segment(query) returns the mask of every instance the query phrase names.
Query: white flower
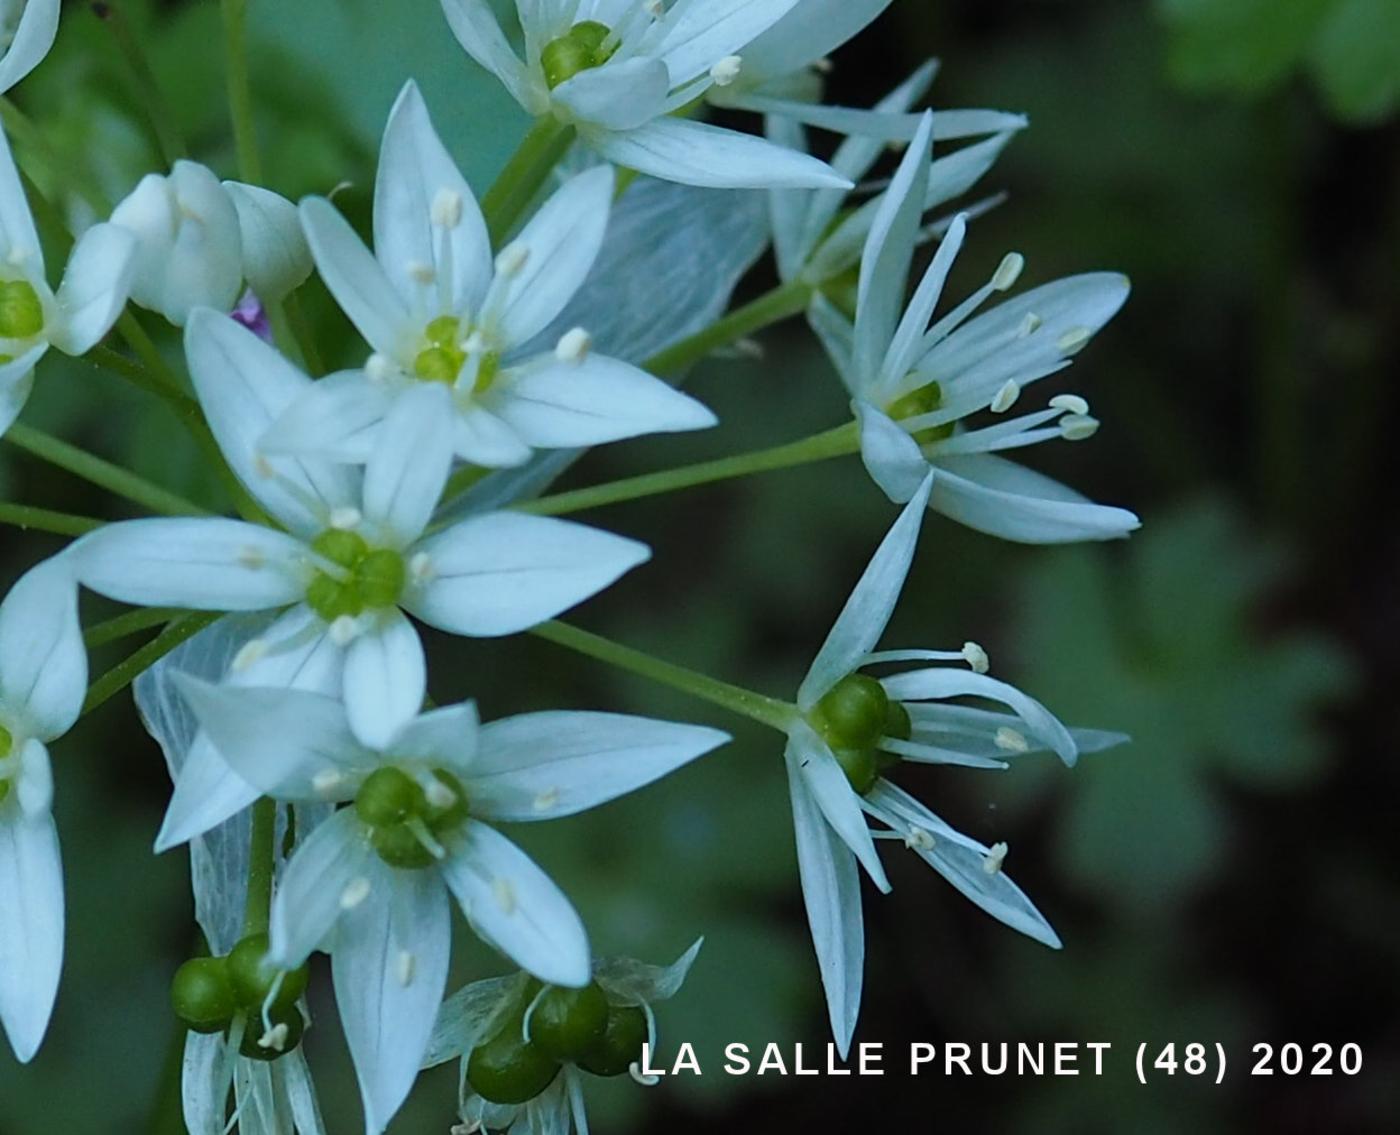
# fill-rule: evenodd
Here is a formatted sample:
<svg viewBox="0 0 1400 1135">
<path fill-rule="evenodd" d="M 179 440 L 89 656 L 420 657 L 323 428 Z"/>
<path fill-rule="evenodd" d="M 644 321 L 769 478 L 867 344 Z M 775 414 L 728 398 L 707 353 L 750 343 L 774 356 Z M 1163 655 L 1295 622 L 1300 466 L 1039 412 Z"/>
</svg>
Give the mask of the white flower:
<svg viewBox="0 0 1400 1135">
<path fill-rule="evenodd" d="M 60 556 L 25 573 L 0 605 L 0 1019 L 17 1058 L 24 1063 L 33 1058 L 46 1031 L 57 991 L 64 947 L 63 881 L 57 833 L 51 813 L 53 786 L 47 744 L 69 730 L 78 719 L 87 685 L 87 665 L 77 611 L 77 588 L 66 560 Z"/>
<path fill-rule="evenodd" d="M 481 514 L 426 533 L 451 464 L 451 420 L 443 388 L 427 385 L 399 401 L 364 475 L 348 466 L 266 457 L 255 445 L 270 423 L 311 381 L 255 335 L 222 314 L 195 311 L 185 337 L 196 393 L 229 465 L 264 510 L 287 531 L 224 518 L 150 519 L 111 524 L 78 541 L 72 553 L 80 581 L 93 590 L 128 604 L 214 611 L 283 611 L 271 628 L 244 647 L 233 665 L 235 680 L 252 685 L 289 685 L 344 694 L 351 720 L 368 744 L 384 741 L 417 713 L 425 696 L 426 668 L 419 636 L 404 611 L 447 633 L 487 638 L 516 633 L 559 614 L 607 586 L 650 555 L 641 544 L 573 523 L 506 513 Z M 161 837 L 162 847 L 183 841 L 248 805 L 257 794 L 203 749 L 187 795 L 178 791 Z"/>
<path fill-rule="evenodd" d="M 341 215 L 322 198 L 304 201 L 301 212 L 321 276 L 375 351 L 365 368 L 318 383 L 289 407 L 262 443 L 269 452 L 297 452 L 362 463 L 377 447 L 381 424 L 400 399 L 427 386 L 441 392 L 457 456 L 483 467 L 518 466 L 536 449 L 586 446 L 647 433 L 707 428 L 717 421 L 702 405 L 628 363 L 594 352 L 586 330 L 568 329 L 544 352 L 528 349 L 582 286 L 603 244 L 613 186 L 613 171 L 601 166 L 573 178 L 551 198 L 493 262 L 484 222 L 475 200 L 433 129 L 418 89 L 411 82 L 399 97 L 386 128 L 375 197 L 375 255 L 370 254 Z"/>
<path fill-rule="evenodd" d="M 754 137 L 696 122 L 676 114 L 743 66 L 735 60 L 754 39 L 795 7 L 798 0 L 680 0 L 668 8 L 659 0 L 516 0 L 525 39 L 525 62 L 513 53 L 488 0 L 441 0 L 454 35 L 477 62 L 497 76 L 526 111 L 538 117 L 549 115 L 576 126 L 583 142 L 612 163 L 666 180 L 718 188 L 841 187 L 849 184 L 819 160 Z"/>
<path fill-rule="evenodd" d="M 0 131 L 0 435 L 7 431 L 19 414 L 32 391 L 34 368 L 51 346 L 73 356 L 85 354 L 107 334 L 125 304 L 130 283 L 135 246 L 129 234 L 107 223 L 89 228 L 72 251 L 62 283 L 56 294 L 48 285 L 38 233 L 6 138 Z"/>
<path fill-rule="evenodd" d="M 308 277 L 312 263 L 293 204 L 268 190 L 235 182 L 220 182 L 206 166 L 180 159 L 168 175 L 148 174 L 114 210 L 110 221 L 136 236 L 138 249 L 131 297 L 135 303 L 157 312 L 177 326 L 183 326 L 194 309 L 204 307 L 230 312 L 242 294 L 244 281 L 266 302 L 276 302 Z"/>
<path fill-rule="evenodd" d="M 238 1020 L 227 1036 L 222 1033 L 203 1034 L 191 1031 L 186 1038 L 182 1067 L 182 1103 L 184 1120 L 190 1135 L 227 1135 L 235 1129 L 245 1135 L 326 1135 L 306 1054 L 300 1046 L 270 1062 L 239 1055 L 244 1029 L 258 1027 L 255 1020 Z M 227 1102 L 232 1087 L 235 1108 L 232 1117 L 227 1115 Z"/>
<path fill-rule="evenodd" d="M 966 217 L 955 218 L 906 310 L 902 307 L 925 195 L 933 119 L 927 116 L 875 217 L 863 255 L 854 328 L 825 298 L 818 297 L 811 309 L 812 320 L 850 393 L 861 427 L 862 455 L 873 478 L 895 503 L 910 500 L 932 467 L 935 473 L 931 507 L 975 529 L 1022 543 L 1054 543 L 1123 537 L 1139 526 L 1138 518 L 1126 510 L 1094 504 L 1068 488 L 993 454 L 1053 439 L 1082 440 L 1099 427 L 1082 398 L 1056 395 L 1046 408 L 969 430 L 965 420 L 984 410 L 1003 415 L 1030 383 L 1063 369 L 1125 302 L 1130 287 L 1126 278 L 1116 273 L 1082 274 L 1031 290 L 977 318 L 969 318 L 987 299 L 1012 287 L 1024 266 L 1019 254 L 1005 256 L 989 282 L 929 328 L 929 323 L 966 232 Z"/>
<path fill-rule="evenodd" d="M 1069 731 L 1040 704 L 1008 685 L 985 675 L 986 654 L 972 642 L 959 651 L 872 651 L 887 625 L 910 567 L 933 478 L 928 476 L 878 549 L 814 661 L 798 693 L 799 716 L 790 727 L 786 757 L 804 898 L 827 998 L 833 1033 L 843 1052 L 849 1046 L 860 1006 L 864 950 L 858 863 L 883 892 L 891 889 L 875 849 L 876 836 L 901 840 L 973 902 L 1004 923 L 1055 948 L 1060 940 L 1030 901 L 1000 870 L 1006 847 L 989 848 L 960 833 L 882 775 L 900 761 L 1004 769 L 1007 759 L 1050 750 L 1071 766 L 1079 754 L 1109 748 L 1127 738 L 1102 731 Z M 875 680 L 857 672 L 868 663 L 965 662 L 973 669 L 927 667 Z M 1011 713 L 943 702 L 963 696 L 1003 704 Z M 879 821 L 889 831 L 871 834 L 864 813 Z"/>
<path fill-rule="evenodd" d="M 644 786 L 725 742 L 726 734 L 698 727 L 599 713 L 536 713 L 494 722 L 479 731 L 472 703 L 432 711 L 411 720 L 374 750 L 357 741 L 343 706 L 333 698 L 301 691 L 216 686 L 189 677 L 180 684 L 204 729 L 238 774 L 276 800 L 349 803 L 299 843 L 278 886 L 272 909 L 270 964 L 293 969 L 324 943 L 332 955 L 337 1002 L 361 1083 L 368 1132 L 379 1132 L 403 1103 L 423 1060 L 447 977 L 450 946 L 449 891 L 479 936 L 546 983 L 579 988 L 591 980 L 587 936 L 576 912 L 554 882 L 487 821 L 532 822 L 576 814 Z"/>
<path fill-rule="evenodd" d="M 7 92 L 32 71 L 48 53 L 55 41 L 60 15 L 60 0 L 0 0 L 0 94 Z"/>
</svg>

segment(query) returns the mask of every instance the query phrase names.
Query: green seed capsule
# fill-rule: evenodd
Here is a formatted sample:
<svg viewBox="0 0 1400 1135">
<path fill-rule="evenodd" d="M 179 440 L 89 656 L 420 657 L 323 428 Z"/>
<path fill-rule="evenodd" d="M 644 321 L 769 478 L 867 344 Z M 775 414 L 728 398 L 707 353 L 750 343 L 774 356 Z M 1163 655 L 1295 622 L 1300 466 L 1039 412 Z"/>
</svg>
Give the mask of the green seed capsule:
<svg viewBox="0 0 1400 1135">
<path fill-rule="evenodd" d="M 382 767 L 373 772 L 362 784 L 355 797 L 355 807 L 358 817 L 372 827 L 389 827 L 403 822 L 411 816 L 422 814 L 426 809 L 426 801 L 422 788 L 406 773 L 396 767 Z"/>
<path fill-rule="evenodd" d="M 581 989 L 551 987 L 537 1001 L 530 1018 L 530 1033 L 532 1042 L 550 1057 L 562 1062 L 576 1062 L 598 1047 L 606 1034 L 609 1015 L 609 1007 L 605 994 L 595 982 Z"/>
<path fill-rule="evenodd" d="M 435 860 L 432 854 L 405 822 L 371 829 L 371 843 L 382 860 L 392 867 L 407 870 L 420 870 L 432 866 Z"/>
<path fill-rule="evenodd" d="M 640 1007 L 631 1006 L 625 1007 L 611 1006 L 604 1035 L 593 1051 L 578 1060 L 579 1066 L 593 1074 L 606 1077 L 616 1076 L 627 1072 L 631 1065 L 640 1059 L 643 1045 L 648 1039 L 647 1017 Z"/>
<path fill-rule="evenodd" d="M 524 1041 L 520 1016 L 512 1015 L 503 1028 L 491 1039 L 473 1049 L 468 1061 L 467 1078 L 474 1091 L 483 1098 L 493 1103 L 505 1105 L 523 1104 L 537 1097 L 553 1082 L 559 1071 L 559 1063 L 532 1043 Z"/>
<path fill-rule="evenodd" d="M 406 582 L 406 574 L 402 557 L 397 552 L 386 549 L 370 551 L 355 568 L 354 582 L 365 606 L 369 608 L 389 607 L 397 604 Z"/>
<path fill-rule="evenodd" d="M 836 749 L 832 750 L 848 781 L 854 791 L 861 796 L 868 794 L 875 786 L 882 772 L 876 751 L 872 748 L 858 750 L 850 749 Z"/>
<path fill-rule="evenodd" d="M 15 339 L 26 339 L 39 335 L 44 327 L 44 314 L 42 304 L 37 293 L 31 284 L 21 280 L 0 283 L 0 337 Z"/>
<path fill-rule="evenodd" d="M 238 1006 L 225 958 L 202 957 L 188 960 L 177 969 L 171 984 L 171 1002 L 176 1016 L 193 1031 L 201 1033 L 219 1032 L 228 1026 Z"/>
<path fill-rule="evenodd" d="M 456 347 L 461 336 L 461 327 L 460 322 L 456 317 L 445 315 L 435 319 L 428 324 L 425 333 L 425 337 L 430 344 L 440 347 Z"/>
<path fill-rule="evenodd" d="M 242 939 L 233 949 L 227 959 L 228 971 L 235 997 L 241 1007 L 255 1015 L 260 1012 L 281 972 L 282 978 L 271 1007 L 274 1011 L 292 1009 L 307 987 L 309 973 L 305 965 L 292 970 L 280 971 L 266 964 L 269 943 L 267 934 L 255 934 Z"/>
<path fill-rule="evenodd" d="M 324 620 L 329 623 L 342 616 L 356 616 L 364 610 L 358 596 L 352 586 L 319 573 L 307 587 L 306 600 L 309 606 Z"/>
<path fill-rule="evenodd" d="M 299 1010 L 293 1005 L 282 1009 L 275 1008 L 268 1013 L 273 1027 L 267 1031 L 260 1011 L 249 1014 L 240 1048 L 241 1055 L 258 1061 L 271 1062 L 291 1052 L 299 1045 L 306 1025 Z M 262 1044 L 263 1039 L 269 1041 L 267 1045 Z"/>
<path fill-rule="evenodd" d="M 452 383 L 457 377 L 466 358 L 459 350 L 435 345 L 421 352 L 414 359 L 414 373 L 419 379 L 444 383 Z"/>
<path fill-rule="evenodd" d="M 819 720 L 822 731 L 834 747 L 864 749 L 874 745 L 884 731 L 889 699 L 880 683 L 870 676 L 856 673 L 844 677 L 818 702 Z"/>
<path fill-rule="evenodd" d="M 612 56 L 614 50 L 604 50 L 604 44 L 612 32 L 607 26 L 597 21 L 584 21 L 571 28 L 569 32 L 546 45 L 541 54 L 541 62 L 548 86 L 552 89 L 582 72 L 602 65 Z"/>
<path fill-rule="evenodd" d="M 369 551 L 366 541 L 356 532 L 340 529 L 327 529 L 318 535 L 312 542 L 313 550 L 330 561 L 346 568 L 354 568 Z"/>
</svg>

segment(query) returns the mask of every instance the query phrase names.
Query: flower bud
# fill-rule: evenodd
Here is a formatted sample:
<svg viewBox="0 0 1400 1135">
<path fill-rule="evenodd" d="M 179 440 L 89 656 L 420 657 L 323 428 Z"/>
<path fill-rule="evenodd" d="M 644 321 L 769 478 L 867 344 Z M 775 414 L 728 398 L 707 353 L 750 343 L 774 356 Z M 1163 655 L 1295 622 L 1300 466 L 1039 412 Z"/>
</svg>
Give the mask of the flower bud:
<svg viewBox="0 0 1400 1135">
<path fill-rule="evenodd" d="M 235 209 L 240 233 L 243 275 L 249 287 L 265 303 L 276 303 L 305 281 L 312 272 L 313 262 L 296 207 L 290 201 L 267 189 L 234 181 L 222 183 Z"/>
</svg>

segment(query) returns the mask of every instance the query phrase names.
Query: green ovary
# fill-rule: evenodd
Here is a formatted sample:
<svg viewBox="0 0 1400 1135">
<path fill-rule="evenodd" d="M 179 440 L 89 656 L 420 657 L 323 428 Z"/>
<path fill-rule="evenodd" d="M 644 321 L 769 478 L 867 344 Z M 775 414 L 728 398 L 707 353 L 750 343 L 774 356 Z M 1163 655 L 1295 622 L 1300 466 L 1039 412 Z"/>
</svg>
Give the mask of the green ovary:
<svg viewBox="0 0 1400 1135">
<path fill-rule="evenodd" d="M 307 588 L 306 599 L 314 611 L 329 623 L 343 616 L 355 617 L 368 610 L 390 607 L 397 603 L 406 581 L 406 572 L 402 558 L 397 552 L 387 549 L 372 549 L 358 533 L 330 528 L 313 541 L 312 548 L 324 558 L 346 570 L 343 579 L 319 571 Z"/>
<path fill-rule="evenodd" d="M 942 406 L 943 400 L 941 386 L 935 381 L 920 387 L 894 401 L 886 407 L 886 414 L 896 422 L 934 412 Z M 922 429 L 911 436 L 922 445 L 945 439 L 953 435 L 954 429 L 953 423 Z"/>
<path fill-rule="evenodd" d="M 0 337 L 11 339 L 28 339 L 37 336 L 43 331 L 45 320 L 42 302 L 33 286 L 26 281 L 18 280 L 0 283 Z"/>
<path fill-rule="evenodd" d="M 891 700 L 876 679 L 858 673 L 846 676 L 822 698 L 808 716 L 809 722 L 829 745 L 853 789 L 862 796 L 870 792 L 884 773 L 899 763 L 899 756 L 881 751 L 878 746 L 883 736 L 907 741 L 912 733 L 911 721 L 902 704 Z"/>
<path fill-rule="evenodd" d="M 466 360 L 466 353 L 461 349 L 462 329 L 460 321 L 452 316 L 442 316 L 430 322 L 425 330 L 425 338 L 428 345 L 415 357 L 413 370 L 416 376 L 426 381 L 435 381 L 449 384 L 455 381 Z"/>
<path fill-rule="evenodd" d="M 427 868 L 435 862 L 432 844 L 441 842 L 465 822 L 469 814 L 467 794 L 460 781 L 450 772 L 439 768 L 431 773 L 438 789 L 430 794 L 420 782 L 399 768 L 388 766 L 377 770 L 361 785 L 354 802 L 355 814 L 370 828 L 370 841 L 382 860 L 393 867 L 408 870 Z"/>
<path fill-rule="evenodd" d="M 551 90 L 582 72 L 604 65 L 616 51 L 616 46 L 606 46 L 612 30 L 598 21 L 584 21 L 571 28 L 569 32 L 546 45 L 541 54 L 541 62 L 547 83 Z"/>
</svg>

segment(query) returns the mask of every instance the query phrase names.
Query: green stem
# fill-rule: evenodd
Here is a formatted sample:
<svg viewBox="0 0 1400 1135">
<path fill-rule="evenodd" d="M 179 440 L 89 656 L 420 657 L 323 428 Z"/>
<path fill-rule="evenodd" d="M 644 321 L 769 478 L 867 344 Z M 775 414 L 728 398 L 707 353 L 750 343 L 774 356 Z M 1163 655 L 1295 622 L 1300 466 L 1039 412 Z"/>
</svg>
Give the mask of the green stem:
<svg viewBox="0 0 1400 1135">
<path fill-rule="evenodd" d="M 794 706 L 660 659 L 558 621 L 541 624 L 529 633 L 607 664 L 681 691 L 785 733 L 798 711 Z"/>
<path fill-rule="evenodd" d="M 256 135 L 246 47 L 246 0 L 222 0 L 228 98 L 237 153 L 240 177 L 247 183 L 261 184 L 262 170 Z"/>
<path fill-rule="evenodd" d="M 221 617 L 221 613 L 192 613 L 171 623 L 163 632 L 91 684 L 83 706 L 83 714 L 89 713 L 126 688 L 148 669 L 186 641 Z"/>
<path fill-rule="evenodd" d="M 800 281 L 782 285 L 744 306 L 734 310 L 714 324 L 660 352 L 643 364 L 644 369 L 660 375 L 673 374 L 699 361 L 716 350 L 730 345 L 765 328 L 804 311 L 812 300 L 813 287 Z"/>
<path fill-rule="evenodd" d="M 697 486 L 759 473 L 784 469 L 853 454 L 859 451 L 858 429 L 853 422 L 823 433 L 772 448 L 639 476 L 548 496 L 514 506 L 518 510 L 536 515 L 555 516 L 676 491 Z"/>
<path fill-rule="evenodd" d="M 574 140 L 575 130 L 548 116 L 537 121 L 482 199 L 482 208 L 494 248 L 499 248 Z"/>
<path fill-rule="evenodd" d="M 188 612 L 174 608 L 152 608 L 148 609 L 137 609 L 93 625 L 84 632 L 84 643 L 90 650 L 157 626 L 161 626 Z"/>
<path fill-rule="evenodd" d="M 94 10 L 111 30 L 118 50 L 128 67 L 136 94 L 150 122 L 167 165 L 187 156 L 187 150 L 171 109 L 161 92 L 142 46 L 117 4 L 94 5 Z"/>
<path fill-rule="evenodd" d="M 174 516 L 208 516 L 209 512 L 190 501 L 123 468 L 22 423 L 14 423 L 3 439 L 34 456 L 159 514 Z"/>
<path fill-rule="evenodd" d="M 66 536 L 81 536 L 102 526 L 104 522 L 93 518 L 7 502 L 0 502 L 0 523 L 26 530 L 31 529 Z"/>
<path fill-rule="evenodd" d="M 200 410 L 195 400 L 171 387 L 141 364 L 108 347 L 100 345 L 92 349 L 85 357 L 95 365 L 124 379 L 136 388 L 155 395 L 168 403 L 178 416 L 190 423 L 203 421 Z"/>
<path fill-rule="evenodd" d="M 272 798 L 262 797 L 252 807 L 249 866 L 243 925 L 243 937 L 266 933 L 269 925 L 275 858 L 276 803 Z"/>
</svg>

